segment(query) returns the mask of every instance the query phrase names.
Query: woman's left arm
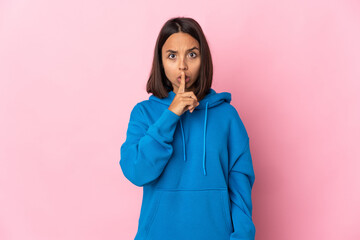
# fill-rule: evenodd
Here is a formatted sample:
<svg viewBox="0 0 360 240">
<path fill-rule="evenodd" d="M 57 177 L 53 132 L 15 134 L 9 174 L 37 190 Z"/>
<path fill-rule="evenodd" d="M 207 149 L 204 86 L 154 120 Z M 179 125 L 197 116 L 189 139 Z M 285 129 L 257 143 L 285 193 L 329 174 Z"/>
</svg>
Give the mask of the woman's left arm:
<svg viewBox="0 0 360 240">
<path fill-rule="evenodd" d="M 234 231 L 230 236 L 230 240 L 254 240 L 256 230 L 252 218 L 252 204 L 251 193 L 255 178 L 255 177 L 250 150 L 249 139 L 244 125 L 236 111 L 235 117 L 233 119 L 230 130 L 229 149 L 230 162 L 229 171 L 229 193 L 231 201 L 231 208 Z"/>
</svg>

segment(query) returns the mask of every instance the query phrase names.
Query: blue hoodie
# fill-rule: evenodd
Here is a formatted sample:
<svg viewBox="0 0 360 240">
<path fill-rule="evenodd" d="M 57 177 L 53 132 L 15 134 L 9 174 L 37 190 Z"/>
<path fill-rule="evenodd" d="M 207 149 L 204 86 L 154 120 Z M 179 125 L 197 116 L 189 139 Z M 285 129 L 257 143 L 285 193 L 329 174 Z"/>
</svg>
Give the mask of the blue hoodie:
<svg viewBox="0 0 360 240">
<path fill-rule="evenodd" d="M 191 114 L 188 110 L 179 116 L 168 109 L 176 94 L 171 90 L 166 98 L 161 99 L 153 95 L 147 100 L 137 103 L 131 112 L 125 141 L 120 148 L 120 166 L 125 177 L 136 186 L 143 186 L 143 197 L 138 226 L 138 230 L 134 240 L 254 240 L 256 231 L 252 219 L 252 207 L 251 192 L 255 178 L 249 144 L 249 138 L 244 125 L 237 111 L 231 104 L 231 94 L 227 92 L 217 93 L 211 88 L 209 93 L 202 99 Z"/>
</svg>

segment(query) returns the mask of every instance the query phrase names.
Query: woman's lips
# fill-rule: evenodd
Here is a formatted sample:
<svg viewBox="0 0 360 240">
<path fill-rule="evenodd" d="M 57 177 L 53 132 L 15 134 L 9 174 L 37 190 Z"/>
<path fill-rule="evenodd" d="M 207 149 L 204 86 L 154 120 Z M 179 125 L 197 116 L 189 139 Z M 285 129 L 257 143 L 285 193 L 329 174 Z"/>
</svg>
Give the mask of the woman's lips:
<svg viewBox="0 0 360 240">
<path fill-rule="evenodd" d="M 189 82 L 190 78 L 186 76 L 185 81 L 186 83 Z M 181 82 L 181 78 L 179 76 L 178 79 L 177 79 L 179 83 Z"/>
</svg>

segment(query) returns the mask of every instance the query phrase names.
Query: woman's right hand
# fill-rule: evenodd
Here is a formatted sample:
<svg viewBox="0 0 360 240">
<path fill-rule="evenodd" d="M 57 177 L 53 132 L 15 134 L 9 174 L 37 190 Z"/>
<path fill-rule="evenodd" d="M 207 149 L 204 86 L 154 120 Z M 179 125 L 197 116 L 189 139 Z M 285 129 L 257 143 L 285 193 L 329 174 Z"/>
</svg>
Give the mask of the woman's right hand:
<svg viewBox="0 0 360 240">
<path fill-rule="evenodd" d="M 195 95 L 192 91 L 188 92 L 185 92 L 185 73 L 181 71 L 181 80 L 179 88 L 171 104 L 168 109 L 180 116 L 181 115 L 186 111 L 189 110 L 192 114 L 192 112 L 196 106 L 197 107 L 199 104 Z"/>
</svg>

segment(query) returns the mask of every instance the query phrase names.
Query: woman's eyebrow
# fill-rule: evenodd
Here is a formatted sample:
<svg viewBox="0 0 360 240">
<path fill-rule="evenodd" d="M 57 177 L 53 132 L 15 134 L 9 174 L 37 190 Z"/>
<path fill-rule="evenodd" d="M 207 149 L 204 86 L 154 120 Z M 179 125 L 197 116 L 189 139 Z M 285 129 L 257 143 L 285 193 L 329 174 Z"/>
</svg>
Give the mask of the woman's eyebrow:
<svg viewBox="0 0 360 240">
<path fill-rule="evenodd" d="M 170 49 L 165 52 L 177 53 L 178 52 Z M 199 48 L 195 47 L 192 48 L 187 50 L 188 51 L 190 51 L 196 49 L 199 51 Z"/>
</svg>

